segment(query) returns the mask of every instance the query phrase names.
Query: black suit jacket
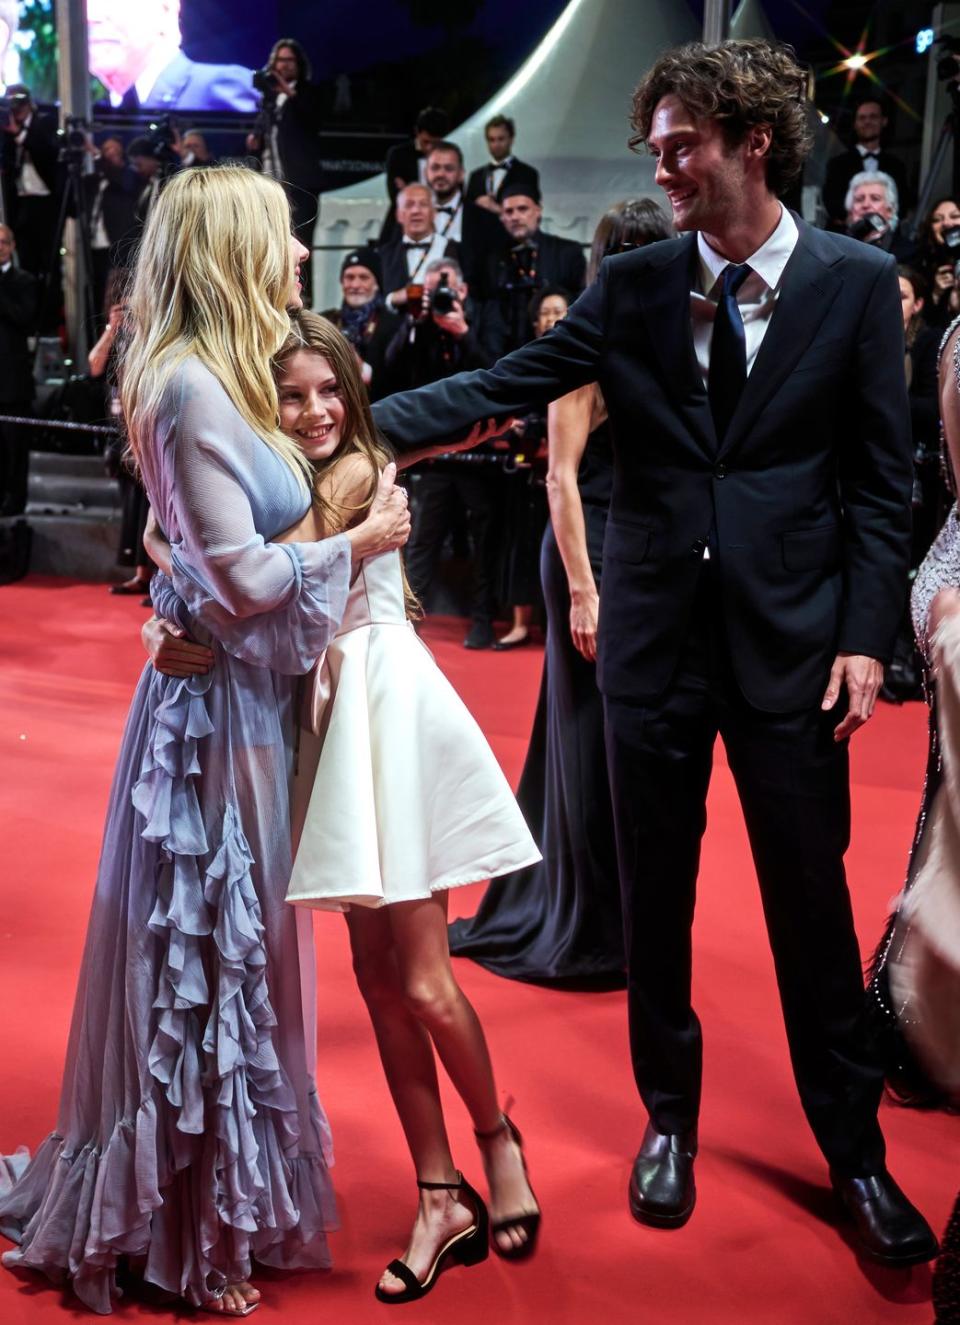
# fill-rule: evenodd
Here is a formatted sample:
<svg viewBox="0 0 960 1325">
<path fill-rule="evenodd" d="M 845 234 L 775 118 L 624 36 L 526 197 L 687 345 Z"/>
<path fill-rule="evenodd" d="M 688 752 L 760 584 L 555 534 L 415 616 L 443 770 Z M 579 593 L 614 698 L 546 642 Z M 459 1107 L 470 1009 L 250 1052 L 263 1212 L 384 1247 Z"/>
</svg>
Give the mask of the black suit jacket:
<svg viewBox="0 0 960 1325">
<path fill-rule="evenodd" d="M 34 389 L 31 358 L 28 346 L 28 336 L 34 331 L 39 309 L 40 286 L 32 274 L 12 266 L 6 273 L 0 272 L 0 403 L 26 402 L 33 399 Z"/>
<path fill-rule="evenodd" d="M 265 98 L 257 123 L 257 133 L 262 137 L 268 136 L 274 116 L 277 121 L 278 144 L 284 180 L 295 188 L 316 196 L 322 189 L 321 148 L 319 136 L 322 121 L 323 101 L 321 90 L 314 84 L 301 80 L 297 85 L 296 95 L 288 98 L 277 111 L 273 96 Z"/>
<path fill-rule="evenodd" d="M 102 180 L 106 177 L 108 184 L 102 195 L 100 204 L 104 227 L 112 248 L 125 250 L 136 228 L 136 205 L 143 184 L 131 167 L 125 165 L 115 169 L 102 160 L 97 163 L 97 170 L 92 174 L 83 176 L 83 186 L 88 219 L 91 220 Z"/>
<path fill-rule="evenodd" d="M 397 448 L 411 448 L 461 435 L 476 419 L 522 412 L 596 380 L 609 410 L 615 468 L 601 592 L 598 681 L 607 696 L 650 703 L 670 685 L 687 635 L 707 537 L 713 531 L 732 666 L 747 701 L 766 712 L 788 712 L 819 704 L 837 650 L 889 658 L 903 607 L 909 555 L 912 472 L 899 291 L 894 260 L 859 242 L 813 229 L 798 219 L 799 240 L 785 271 L 775 311 L 726 437 L 719 443 L 693 346 L 689 299 L 698 257 L 694 233 L 604 260 L 598 279 L 551 332 L 512 353 L 489 370 L 462 375 L 378 403 L 375 419 Z"/>
<path fill-rule="evenodd" d="M 500 202 L 503 190 L 508 185 L 520 184 L 529 187 L 531 191 L 530 196 L 536 198 L 539 194 L 539 171 L 529 164 L 514 158 L 509 167 L 495 195 L 496 201 Z M 478 198 L 487 194 L 487 176 L 490 166 L 481 166 L 471 172 L 468 178 L 465 197 L 471 203 Z"/>
<path fill-rule="evenodd" d="M 402 235 L 394 240 L 381 246 L 378 251 L 381 259 L 383 279 L 383 291 L 385 295 L 406 287 L 409 281 L 405 247 Z M 446 243 L 444 256 L 460 261 L 460 248 L 452 239 Z M 418 277 L 418 283 L 422 284 L 424 272 L 427 264 L 425 261 Z"/>
<path fill-rule="evenodd" d="M 23 146 L 28 153 L 43 182 L 52 194 L 56 194 L 59 186 L 60 174 L 58 160 L 60 144 L 57 134 L 57 115 L 34 110 Z M 12 134 L 2 133 L 2 140 L 2 171 L 5 207 L 8 219 L 15 216 L 15 206 L 17 194 L 17 161 L 20 148 Z"/>
<path fill-rule="evenodd" d="M 548 285 L 559 285 L 572 294 L 579 294 L 584 288 L 586 269 L 586 259 L 582 246 L 574 241 L 539 231 L 535 241 L 538 247 L 536 289 Z M 488 264 L 487 281 L 494 291 L 502 285 L 501 274 L 509 260 L 508 254 L 511 243 L 508 235 L 506 244 L 496 252 Z"/>
<path fill-rule="evenodd" d="M 828 161 L 823 192 L 823 199 L 829 220 L 833 225 L 842 226 L 846 220 L 845 198 L 849 183 L 854 175 L 865 170 L 862 157 L 855 147 Z M 891 176 L 897 187 L 899 198 L 899 213 L 902 218 L 912 204 L 912 196 L 908 186 L 906 168 L 901 159 L 884 150 L 878 154 L 878 169 Z"/>
</svg>

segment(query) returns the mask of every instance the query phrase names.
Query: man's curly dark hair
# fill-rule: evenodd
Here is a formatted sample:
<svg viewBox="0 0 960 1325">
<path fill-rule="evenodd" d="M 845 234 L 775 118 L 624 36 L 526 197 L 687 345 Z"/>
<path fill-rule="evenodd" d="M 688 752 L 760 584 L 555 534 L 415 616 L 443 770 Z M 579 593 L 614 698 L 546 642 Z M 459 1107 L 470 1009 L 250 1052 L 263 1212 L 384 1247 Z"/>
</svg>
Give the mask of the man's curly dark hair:
<svg viewBox="0 0 960 1325">
<path fill-rule="evenodd" d="M 699 119 L 720 120 L 728 145 L 737 146 L 753 126 L 768 125 L 773 133 L 767 168 L 767 184 L 778 196 L 797 179 L 812 143 L 807 106 L 807 76 L 790 46 L 761 39 L 729 40 L 712 47 L 695 41 L 673 49 L 661 56 L 633 93 L 630 147 L 637 151 L 645 145 L 656 106 L 665 95 L 675 95 L 690 114 Z"/>
</svg>

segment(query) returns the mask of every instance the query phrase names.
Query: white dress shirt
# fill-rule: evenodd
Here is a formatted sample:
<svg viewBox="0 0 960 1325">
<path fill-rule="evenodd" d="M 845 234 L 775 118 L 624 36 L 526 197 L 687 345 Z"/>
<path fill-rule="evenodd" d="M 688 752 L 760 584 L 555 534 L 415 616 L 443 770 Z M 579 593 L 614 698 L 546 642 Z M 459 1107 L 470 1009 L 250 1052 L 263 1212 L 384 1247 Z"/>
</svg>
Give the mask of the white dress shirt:
<svg viewBox="0 0 960 1325">
<path fill-rule="evenodd" d="M 879 155 L 880 149 L 869 149 L 857 142 L 856 149 L 861 156 L 863 171 L 870 172 L 875 172 L 879 170 Z"/>
<path fill-rule="evenodd" d="M 18 173 L 16 183 L 17 195 L 23 197 L 50 197 L 50 191 L 37 170 L 25 145 L 28 130 L 32 122 L 33 116 L 32 110 L 23 122 L 19 132 L 16 136 Z"/>
<path fill-rule="evenodd" d="M 458 191 L 442 208 L 435 202 L 436 222 L 437 230 L 444 240 L 452 240 L 458 243 L 462 241 L 463 207 L 462 191 Z"/>
<path fill-rule="evenodd" d="M 744 325 L 746 345 L 746 372 L 751 372 L 779 296 L 783 272 L 798 240 L 798 228 L 787 208 L 781 208 L 780 221 L 768 239 L 745 263 L 752 270 L 738 290 L 737 299 Z M 710 247 L 700 232 L 697 237 L 699 260 L 699 288 L 691 291 L 691 315 L 695 353 L 705 386 L 708 382 L 714 319 L 721 294 L 721 278 L 730 261 Z"/>
<path fill-rule="evenodd" d="M 738 290 L 736 298 L 744 325 L 746 348 L 746 373 L 751 372 L 779 296 L 783 272 L 799 238 L 797 226 L 788 210 L 781 206 L 780 220 L 770 237 L 745 262 L 751 270 Z M 691 314 L 695 354 L 705 387 L 708 383 L 714 320 L 721 295 L 723 272 L 730 263 L 707 243 L 702 233 L 698 233 L 699 288 L 691 291 Z M 710 560 L 709 547 L 702 553 L 705 560 Z"/>
<path fill-rule="evenodd" d="M 495 197 L 503 183 L 513 161 L 513 156 L 508 156 L 501 161 L 491 160 L 488 167 L 487 186 L 487 192 L 490 196 Z"/>
</svg>

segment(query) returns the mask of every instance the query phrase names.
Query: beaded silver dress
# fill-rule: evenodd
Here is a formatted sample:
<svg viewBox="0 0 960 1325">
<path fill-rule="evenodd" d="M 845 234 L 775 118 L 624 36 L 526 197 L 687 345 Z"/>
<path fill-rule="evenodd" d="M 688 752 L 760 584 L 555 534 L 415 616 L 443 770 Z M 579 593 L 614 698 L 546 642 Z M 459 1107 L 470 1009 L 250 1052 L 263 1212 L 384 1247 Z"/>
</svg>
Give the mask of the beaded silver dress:
<svg viewBox="0 0 960 1325">
<path fill-rule="evenodd" d="M 916 575 L 911 596 L 911 613 L 918 646 L 928 667 L 931 661 L 928 622 L 930 607 L 937 593 L 947 587 L 960 588 L 960 521 L 956 499 L 940 532 L 930 548 Z M 956 498 L 956 488 L 941 424 L 941 461 L 948 483 Z M 955 386 L 960 393 L 960 336 L 958 335 L 952 354 Z M 948 327 L 941 342 L 941 357 L 952 335 L 960 324 L 959 316 Z"/>
<path fill-rule="evenodd" d="M 925 688 L 931 708 L 929 757 L 921 807 L 905 884 L 876 957 L 869 992 L 887 1035 L 889 1085 L 907 1103 L 932 1103 L 960 1099 L 960 617 L 949 615 L 932 631 L 929 614 L 934 598 L 943 588 L 960 588 L 960 521 L 955 501 L 941 530 L 919 568 L 911 597 L 911 612 L 917 641 L 925 662 Z M 955 497 L 956 490 L 946 442 L 941 428 L 943 473 Z M 960 392 L 960 335 L 951 351 L 955 386 Z M 960 323 L 959 317 L 948 327 L 941 344 L 941 358 Z"/>
</svg>

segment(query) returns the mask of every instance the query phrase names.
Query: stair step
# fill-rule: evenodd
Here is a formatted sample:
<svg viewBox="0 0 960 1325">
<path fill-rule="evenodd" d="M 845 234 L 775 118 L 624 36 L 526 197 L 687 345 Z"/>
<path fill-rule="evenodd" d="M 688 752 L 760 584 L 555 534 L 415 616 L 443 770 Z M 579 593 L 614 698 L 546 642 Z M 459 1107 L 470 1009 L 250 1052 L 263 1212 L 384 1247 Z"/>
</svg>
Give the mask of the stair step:
<svg viewBox="0 0 960 1325">
<path fill-rule="evenodd" d="M 119 510 L 121 502 L 118 483 L 104 474 L 101 463 L 100 472 L 87 475 L 65 475 L 59 472 L 39 473 L 30 471 L 28 483 L 28 493 L 29 509 L 41 510 L 48 507 L 63 508 L 79 508 L 86 511 Z"/>
<path fill-rule="evenodd" d="M 117 565 L 120 530 L 120 519 L 108 512 L 95 516 L 88 514 L 35 514 L 28 511 L 27 517 L 32 531 L 30 571 L 100 582 L 112 582 L 126 578 L 126 572 Z"/>
<path fill-rule="evenodd" d="M 59 452 L 39 451 L 31 451 L 29 457 L 29 474 L 43 476 L 54 475 L 63 477 L 70 476 L 80 478 L 105 477 L 104 458 L 100 454 L 80 455 L 67 455 Z"/>
</svg>

